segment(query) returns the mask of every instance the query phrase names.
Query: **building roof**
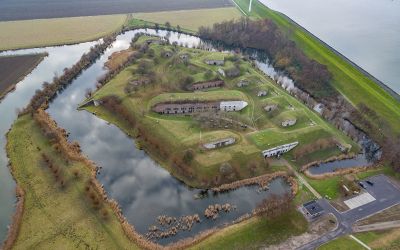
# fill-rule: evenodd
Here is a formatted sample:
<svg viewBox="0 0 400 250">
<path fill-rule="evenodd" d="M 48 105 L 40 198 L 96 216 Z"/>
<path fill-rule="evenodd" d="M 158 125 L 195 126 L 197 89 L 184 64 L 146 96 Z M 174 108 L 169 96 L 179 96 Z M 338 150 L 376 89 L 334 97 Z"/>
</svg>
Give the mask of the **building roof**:
<svg viewBox="0 0 400 250">
<path fill-rule="evenodd" d="M 316 215 L 322 212 L 323 210 L 323 208 L 314 200 L 308 202 L 303 204 L 303 206 L 306 210 L 311 216 Z"/>
<path fill-rule="evenodd" d="M 224 106 L 235 106 L 241 109 L 245 108 L 248 104 L 246 101 L 221 101 L 220 105 L 221 107 Z"/>
</svg>

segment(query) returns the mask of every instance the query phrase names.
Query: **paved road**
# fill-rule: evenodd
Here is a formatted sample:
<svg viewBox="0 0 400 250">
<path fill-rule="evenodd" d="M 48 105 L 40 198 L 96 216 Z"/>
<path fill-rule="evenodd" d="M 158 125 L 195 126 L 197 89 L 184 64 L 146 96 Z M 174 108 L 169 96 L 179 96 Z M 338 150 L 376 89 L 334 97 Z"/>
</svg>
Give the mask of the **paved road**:
<svg viewBox="0 0 400 250">
<path fill-rule="evenodd" d="M 359 220 L 379 212 L 385 209 L 400 203 L 400 190 L 398 186 L 393 185 L 389 178 L 383 175 L 378 175 L 367 179 L 374 183 L 373 187 L 364 182 L 366 189 L 376 200 L 374 201 L 354 209 L 343 212 L 338 211 L 325 199 L 320 199 L 316 202 L 324 209 L 325 213 L 332 213 L 337 218 L 338 226 L 334 231 L 330 232 L 315 240 L 297 249 L 304 250 L 314 249 L 323 244 L 340 236 L 351 233 L 353 224 Z"/>
<path fill-rule="evenodd" d="M 395 220 L 397 221 L 393 221 L 383 222 L 371 224 L 359 226 L 354 226 L 353 229 L 354 232 L 360 232 L 376 230 L 382 230 L 400 227 L 400 220 Z"/>
</svg>

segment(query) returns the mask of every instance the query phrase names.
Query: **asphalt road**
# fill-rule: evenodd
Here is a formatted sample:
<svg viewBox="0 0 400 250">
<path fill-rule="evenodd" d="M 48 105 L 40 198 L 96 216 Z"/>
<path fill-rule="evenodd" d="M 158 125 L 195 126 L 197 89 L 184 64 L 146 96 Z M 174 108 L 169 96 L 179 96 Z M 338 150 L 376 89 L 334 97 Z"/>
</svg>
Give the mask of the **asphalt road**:
<svg viewBox="0 0 400 250">
<path fill-rule="evenodd" d="M 355 222 L 369 216 L 379 212 L 385 209 L 400 203 L 400 188 L 391 182 L 391 181 L 387 176 L 380 175 L 367 178 L 375 184 L 372 187 L 364 182 L 366 189 L 376 200 L 374 201 L 354 209 L 343 212 L 338 211 L 325 199 L 321 199 L 317 200 L 318 204 L 324 209 L 324 213 L 332 213 L 337 218 L 338 224 L 336 229 L 309 243 L 297 249 L 304 250 L 314 249 L 323 244 L 340 236 L 352 233 L 352 227 Z"/>
</svg>

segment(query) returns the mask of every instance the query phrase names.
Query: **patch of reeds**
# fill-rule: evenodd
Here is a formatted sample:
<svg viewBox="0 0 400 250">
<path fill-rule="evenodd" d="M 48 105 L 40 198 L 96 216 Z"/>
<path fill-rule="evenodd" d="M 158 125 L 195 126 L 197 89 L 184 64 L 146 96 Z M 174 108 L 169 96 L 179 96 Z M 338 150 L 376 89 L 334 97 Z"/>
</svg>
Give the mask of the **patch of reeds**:
<svg viewBox="0 0 400 250">
<path fill-rule="evenodd" d="M 25 194 L 24 190 L 17 185 L 16 190 L 17 202 L 15 212 L 12 218 L 12 222 L 10 227 L 9 228 L 8 233 L 6 239 L 1 247 L 1 249 L 5 250 L 9 250 L 13 248 L 12 247 L 18 236 L 20 228 L 22 222 L 22 218 L 24 211 L 25 206 L 24 205 L 24 200 Z"/>
</svg>

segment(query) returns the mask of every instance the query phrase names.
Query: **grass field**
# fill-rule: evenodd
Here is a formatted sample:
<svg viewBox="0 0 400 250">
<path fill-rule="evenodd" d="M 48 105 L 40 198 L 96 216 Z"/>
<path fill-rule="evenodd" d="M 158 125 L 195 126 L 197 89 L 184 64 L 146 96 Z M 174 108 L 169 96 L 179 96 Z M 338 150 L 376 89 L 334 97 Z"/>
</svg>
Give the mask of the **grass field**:
<svg viewBox="0 0 400 250">
<path fill-rule="evenodd" d="M 92 206 L 85 190 L 86 183 L 91 175 L 89 168 L 81 162 L 75 161 L 66 162 L 65 158 L 57 153 L 36 123 L 28 114 L 21 117 L 16 121 L 8 135 L 8 142 L 7 149 L 12 167 L 12 171 L 17 183 L 25 192 L 24 206 L 19 233 L 15 243 L 13 249 L 131 249 L 138 248 L 126 236 L 119 221 L 110 208 L 105 204 L 109 216 L 105 219 L 102 214 Z M 43 165 L 41 153 L 46 153 L 59 166 L 60 170 L 66 181 L 65 187 L 61 188 L 48 167 Z M 73 171 L 79 171 L 79 178 L 74 176 Z"/>
<path fill-rule="evenodd" d="M 329 70 L 333 75 L 333 85 L 341 94 L 345 96 L 347 100 L 355 106 L 361 103 L 365 104 L 390 124 L 392 131 L 385 131 L 389 137 L 394 134 L 400 134 L 400 103 L 373 81 L 364 75 L 357 69 L 315 38 L 297 26 L 283 15 L 266 7 L 257 1 L 253 1 L 252 13 L 248 13 L 248 5 L 250 0 L 234 0 L 242 10 L 252 18 L 267 18 L 271 19 L 286 32 L 288 32 L 289 35 L 304 52 L 309 57 L 327 66 Z"/>
<path fill-rule="evenodd" d="M 13 88 L 20 81 L 36 67 L 44 58 L 45 54 L 30 54 L 32 55 L 10 56 L 4 56 L 0 57 L 0 99 Z"/>
<path fill-rule="evenodd" d="M 320 180 L 311 179 L 307 177 L 305 177 L 312 187 L 317 191 L 323 196 L 326 195 L 332 199 L 338 198 L 340 194 L 339 191 L 339 184 L 343 176 L 335 176 L 326 179 Z M 383 174 L 397 178 L 399 178 L 400 174 L 396 173 L 393 169 L 388 166 L 382 166 L 377 169 L 374 169 L 354 174 L 358 179 L 364 179 L 374 175 Z"/>
<path fill-rule="evenodd" d="M 266 164 L 260 152 L 271 147 L 295 141 L 300 141 L 298 149 L 321 138 L 334 138 L 344 144 L 351 144 L 354 152 L 358 152 L 358 146 L 342 133 L 276 85 L 245 60 L 235 58 L 229 54 L 165 45 L 151 44 L 150 48 L 154 51 L 151 56 L 146 54 L 123 70 L 100 89 L 94 93 L 93 98 L 98 100 L 107 96 L 118 96 L 122 101 L 123 106 L 133 115 L 139 118 L 141 126 L 155 139 L 176 157 L 183 154 L 189 147 L 194 153 L 193 161 L 190 166 L 192 173 L 190 179 L 173 172 L 172 163 L 162 156 L 152 155 L 161 161 L 162 165 L 178 177 L 193 186 L 206 186 L 204 183 L 214 179 L 219 175 L 219 167 L 225 162 L 229 162 L 235 170 L 235 176 L 230 181 L 241 179 L 272 172 L 274 163 Z M 156 103 L 182 101 L 187 99 L 204 101 L 219 100 L 243 100 L 248 102 L 248 106 L 239 112 L 224 112 L 213 118 L 209 113 L 207 118 L 179 115 L 162 115 L 152 112 L 152 108 Z M 235 64 L 241 69 L 239 75 L 232 77 L 222 77 L 225 83 L 224 88 L 212 88 L 205 91 L 188 92 L 183 81 L 188 75 L 193 76 L 193 81 L 203 81 L 215 79 L 219 67 L 227 70 Z M 135 136 L 135 128 L 126 124 L 100 106 L 96 107 L 89 106 L 84 108 L 106 120 L 116 124 L 123 129 L 130 135 Z M 124 90 L 132 81 L 143 77 L 142 73 L 136 73 L 139 67 L 144 64 L 156 79 L 154 83 L 142 86 L 136 86 L 134 91 L 127 94 Z M 204 150 L 201 144 L 233 136 L 236 140 L 234 145 L 216 150 Z M 319 153 L 318 148 L 310 159 L 324 159 L 340 153 L 334 146 Z M 225 56 L 225 62 L 223 66 L 208 65 L 203 61 L 208 57 Z M 281 122 L 290 117 L 296 117 L 298 121 L 295 126 L 283 128 Z M 264 106 L 269 102 L 278 104 L 280 108 L 272 114 L 265 111 Z M 178 57 L 184 53 L 190 57 L 189 61 L 183 62 Z M 242 79 L 248 80 L 249 85 L 240 87 L 236 86 Z M 269 93 L 261 98 L 257 96 L 258 90 L 265 90 Z M 135 44 L 142 44 L 150 37 L 142 36 Z M 173 54 L 169 57 L 163 56 L 162 51 L 169 51 Z M 243 130 L 242 124 L 246 124 L 248 128 Z M 286 155 L 291 159 L 291 153 Z"/>
<path fill-rule="evenodd" d="M 226 8 L 203 9 L 193 10 L 170 11 L 162 12 L 140 13 L 133 14 L 133 18 L 139 19 L 150 22 L 163 24 L 168 21 L 173 27 L 178 25 L 183 28 L 188 30 L 197 31 L 200 26 L 211 26 L 215 23 L 220 22 L 225 20 L 229 20 L 239 18 L 242 16 L 238 9 L 234 7 L 230 7 Z"/>
<path fill-rule="evenodd" d="M 50 46 L 55 45 L 71 44 L 81 42 L 94 40 L 100 38 L 117 30 L 124 24 L 127 18 L 127 15 L 107 15 L 103 16 L 94 16 L 63 18 L 27 20 L 25 21 L 18 21 L 0 22 L 0 50 L 5 50 L 26 48 Z"/>
<path fill-rule="evenodd" d="M 265 246 L 277 244 L 287 239 L 291 236 L 298 235 L 305 232 L 307 228 L 307 222 L 301 214 L 295 210 L 272 220 L 260 217 L 255 217 L 235 225 L 223 229 L 191 248 L 192 249 L 257 249 L 263 246 Z"/>
<path fill-rule="evenodd" d="M 377 231 L 364 232 L 355 234 L 355 236 L 373 249 L 388 250 L 396 249 L 400 249 L 400 229 L 396 227 L 396 229 Z"/>
<path fill-rule="evenodd" d="M 344 236 L 329 242 L 319 247 L 318 250 L 338 250 L 336 249 L 345 250 L 361 250 L 366 249 L 348 236 Z"/>
</svg>

